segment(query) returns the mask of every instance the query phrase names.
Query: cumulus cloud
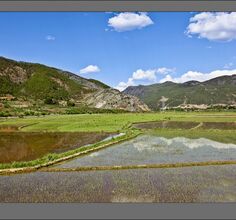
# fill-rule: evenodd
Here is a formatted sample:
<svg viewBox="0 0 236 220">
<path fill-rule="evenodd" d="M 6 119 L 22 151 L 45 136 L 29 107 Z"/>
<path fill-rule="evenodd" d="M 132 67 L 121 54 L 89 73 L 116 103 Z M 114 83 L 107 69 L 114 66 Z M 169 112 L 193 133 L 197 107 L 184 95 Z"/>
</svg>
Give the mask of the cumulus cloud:
<svg viewBox="0 0 236 220">
<path fill-rule="evenodd" d="M 176 68 L 170 68 L 163 67 L 156 69 L 156 72 L 162 74 L 167 75 L 165 74 L 174 73 L 176 70 Z"/>
<path fill-rule="evenodd" d="M 132 77 L 129 78 L 127 82 L 120 82 L 115 88 L 121 91 L 122 91 L 128 87 L 128 86 L 132 86 L 136 85 L 135 81 L 140 80 L 147 80 L 153 82 L 155 82 L 157 79 L 157 74 L 164 75 L 175 72 L 175 68 L 171 68 L 161 67 L 162 68 L 151 69 L 145 70 L 139 69 L 134 72 L 133 71 Z"/>
<path fill-rule="evenodd" d="M 168 74 L 169 75 L 166 75 L 162 80 L 161 78 L 160 83 L 162 83 L 168 81 L 173 81 L 173 80 L 172 76 Z"/>
<path fill-rule="evenodd" d="M 100 68 L 98 66 L 94 65 L 88 65 L 88 66 L 80 70 L 80 74 L 92 73 L 96 72 L 100 72 Z"/>
<path fill-rule="evenodd" d="M 124 12 L 116 15 L 108 20 L 108 26 L 112 27 L 114 30 L 119 32 L 128 31 L 136 29 L 141 29 L 147 26 L 154 24 L 154 23 L 148 15 L 148 14 L 143 12 L 139 13 L 128 12 Z"/>
<path fill-rule="evenodd" d="M 133 73 L 132 78 L 135 80 L 144 80 L 146 79 L 150 81 L 154 81 L 156 78 L 156 71 L 155 69 L 145 70 L 139 69 L 137 70 Z"/>
<path fill-rule="evenodd" d="M 215 70 L 208 73 L 206 73 L 195 71 L 189 71 L 185 73 L 178 77 L 172 77 L 171 74 L 175 72 L 175 68 L 169 69 L 171 68 L 164 68 L 167 70 L 163 72 L 164 67 L 162 68 L 161 68 L 146 70 L 139 69 L 134 72 L 133 71 L 132 77 L 129 78 L 127 82 L 120 82 L 115 88 L 121 91 L 125 90 L 127 87 L 132 86 L 136 86 L 136 81 L 139 80 L 146 80 L 152 83 L 158 82 L 157 79 L 157 75 L 159 76 L 163 74 L 165 74 L 164 78 L 158 81 L 160 82 L 158 83 L 163 83 L 169 81 L 177 83 L 183 83 L 188 81 L 192 81 L 192 80 L 201 82 L 212 79 L 218 77 L 227 75 L 228 76 L 235 75 L 236 73 L 236 69 L 228 70 L 227 69 L 223 70 Z"/>
<path fill-rule="evenodd" d="M 190 22 L 187 28 L 186 33 L 188 36 L 196 35 L 200 38 L 205 38 L 209 40 L 216 41 L 227 41 L 225 42 L 231 41 L 236 39 L 236 12 L 226 13 L 228 12 L 220 12 L 216 13 L 210 12 L 204 12 L 197 14 L 190 18 Z"/>
<path fill-rule="evenodd" d="M 49 41 L 54 41 L 56 39 L 55 36 L 49 35 L 47 35 L 45 39 Z"/>
<path fill-rule="evenodd" d="M 194 71 L 188 71 L 188 72 L 184 74 L 179 77 L 173 78 L 172 76 L 168 75 L 167 75 L 162 79 L 158 82 L 162 83 L 168 81 L 170 81 L 178 83 L 183 83 L 188 81 L 195 80 L 201 82 L 217 77 L 223 76 L 226 75 L 230 76 L 236 74 L 236 69 L 232 69 L 234 70 L 216 70 L 209 73 L 205 73 Z"/>
<path fill-rule="evenodd" d="M 135 86 L 135 83 L 133 79 L 131 78 L 129 78 L 127 82 L 120 82 L 115 88 L 119 90 L 120 91 L 122 91 L 126 89 L 127 87 L 131 86 Z"/>
</svg>

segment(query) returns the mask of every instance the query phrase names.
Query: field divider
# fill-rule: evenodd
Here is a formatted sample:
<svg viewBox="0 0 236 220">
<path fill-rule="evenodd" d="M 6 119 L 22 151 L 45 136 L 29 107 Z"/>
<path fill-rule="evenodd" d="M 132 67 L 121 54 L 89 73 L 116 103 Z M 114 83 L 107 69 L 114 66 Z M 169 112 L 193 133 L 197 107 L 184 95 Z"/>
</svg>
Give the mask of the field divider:
<svg viewBox="0 0 236 220">
<path fill-rule="evenodd" d="M 128 135 L 126 132 L 123 136 L 118 137 L 117 141 L 116 139 L 115 139 L 106 143 L 101 142 L 103 141 L 94 144 L 98 144 L 98 146 L 97 147 L 93 147 L 89 146 L 90 148 L 83 151 L 76 152 L 66 156 L 63 156 L 57 159 L 33 166 L 29 166 L 16 168 L 10 168 L 0 169 L 0 175 L 5 175 L 18 173 L 31 172 L 38 170 L 42 168 L 48 167 L 56 164 L 62 162 L 75 158 L 79 156 L 85 155 L 92 152 L 97 151 L 104 148 L 117 144 L 122 142 L 127 141 L 136 137 L 141 134 L 141 132 L 137 133 L 136 134 L 135 132 Z"/>
<path fill-rule="evenodd" d="M 176 163 L 156 164 L 151 164 L 131 165 L 124 165 L 104 166 L 88 166 L 69 168 L 60 168 L 62 167 L 54 168 L 44 168 L 40 171 L 42 172 L 64 172 L 83 171 L 94 171 L 117 170 L 136 169 L 159 168 L 159 169 L 168 168 L 176 168 L 191 167 L 208 166 L 227 165 L 236 165 L 236 160 L 232 160 L 234 161 L 216 161 L 196 162 Z"/>
<path fill-rule="evenodd" d="M 199 128 L 203 126 L 203 122 L 200 122 L 198 125 L 190 129 L 190 130 L 194 130 Z"/>
<path fill-rule="evenodd" d="M 19 131 L 26 127 L 28 127 L 34 125 L 39 124 L 39 122 L 35 122 L 35 123 L 28 124 L 20 126 L 18 128 Z"/>
</svg>

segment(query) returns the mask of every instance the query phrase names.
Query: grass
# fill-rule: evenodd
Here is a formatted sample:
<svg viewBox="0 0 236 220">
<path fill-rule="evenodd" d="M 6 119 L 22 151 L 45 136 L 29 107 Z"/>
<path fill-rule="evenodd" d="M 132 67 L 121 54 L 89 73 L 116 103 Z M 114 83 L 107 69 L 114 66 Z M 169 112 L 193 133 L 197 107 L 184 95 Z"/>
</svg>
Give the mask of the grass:
<svg viewBox="0 0 236 220">
<path fill-rule="evenodd" d="M 166 112 L 162 113 L 131 113 L 109 114 L 90 114 L 68 115 L 56 115 L 40 117 L 14 118 L 0 119 L 0 126 L 3 125 L 25 125 L 32 124 L 32 125 L 22 128 L 21 132 L 22 131 L 32 132 L 30 131 L 68 132 L 93 131 L 103 131 L 114 132 L 124 130 L 128 128 L 131 123 L 138 122 L 152 121 L 167 120 L 179 121 L 214 122 L 231 122 L 236 121 L 236 113 L 229 112 L 225 113 L 215 113 L 203 112 L 199 113 L 195 112 L 190 113 L 178 112 Z"/>
<path fill-rule="evenodd" d="M 234 160 L 230 160 L 232 161 L 214 161 L 194 162 L 190 162 L 174 163 L 156 164 L 152 164 L 132 165 L 126 165 L 106 166 L 89 166 L 70 168 L 48 168 L 41 171 L 48 172 L 62 172 L 81 171 L 86 171 L 105 170 L 115 170 L 134 169 L 141 169 L 160 168 L 160 169 L 167 168 L 178 168 L 185 167 L 204 166 L 224 165 L 232 165 L 236 164 L 236 161 Z"/>
<path fill-rule="evenodd" d="M 40 117 L 12 118 L 0 118 L 0 126 L 3 125 L 16 126 L 21 127 L 20 131 L 27 132 L 34 132 L 38 131 L 49 132 L 82 132 L 90 131 L 99 132 L 103 131 L 108 132 L 126 132 L 125 136 L 115 138 L 106 142 L 101 142 L 88 146 L 79 148 L 59 154 L 50 154 L 38 159 L 26 162 L 15 162 L 7 164 L 0 164 L 0 169 L 20 168 L 25 167 L 43 166 L 49 164 L 67 157 L 72 157 L 84 152 L 95 150 L 108 145 L 109 146 L 115 142 L 123 141 L 134 137 L 140 133 L 140 131 L 131 128 L 132 123 L 139 122 L 165 120 L 182 121 L 211 122 L 236 122 L 236 114 L 231 112 L 222 113 L 196 112 L 189 113 L 179 112 L 164 112 L 162 113 L 130 113 L 108 114 L 90 114 L 68 115 L 56 115 Z M 205 130 L 197 129 L 193 130 L 171 129 L 157 129 L 152 132 L 161 136 L 171 138 L 171 137 L 182 136 L 192 138 L 196 138 L 203 137 L 218 141 L 229 143 L 236 143 L 236 130 Z"/>
</svg>

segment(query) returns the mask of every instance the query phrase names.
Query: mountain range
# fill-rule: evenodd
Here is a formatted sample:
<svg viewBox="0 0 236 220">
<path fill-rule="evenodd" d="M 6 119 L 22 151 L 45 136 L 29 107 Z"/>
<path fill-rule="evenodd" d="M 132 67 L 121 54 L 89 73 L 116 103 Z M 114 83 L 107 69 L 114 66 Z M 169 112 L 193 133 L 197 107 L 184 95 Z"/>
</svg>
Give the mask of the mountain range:
<svg viewBox="0 0 236 220">
<path fill-rule="evenodd" d="M 132 112 L 148 112 L 152 110 L 169 109 L 203 109 L 219 107 L 231 107 L 236 108 L 236 74 L 231 76 L 223 76 L 208 80 L 204 82 L 194 81 L 190 81 L 183 83 L 167 82 L 148 85 L 131 86 L 121 92 L 97 80 L 84 78 L 76 74 L 37 63 L 21 62 L 9 59 L 4 57 L 0 57 L 0 113 L 2 108 L 7 111 L 11 108 L 17 109 L 26 108 L 41 108 L 41 106 L 53 106 L 52 109 L 59 108 L 74 107 L 78 109 L 90 108 L 95 109 L 118 110 Z"/>
<path fill-rule="evenodd" d="M 211 79 L 203 82 L 195 81 L 190 81 L 182 83 L 175 83 L 170 81 L 149 85 L 130 86 L 123 91 L 126 94 L 132 95 L 138 97 L 152 109 L 155 110 L 159 109 L 182 108 L 197 108 L 202 109 L 219 106 L 227 106 L 236 107 L 236 74 L 230 76 L 223 76 Z"/>
</svg>

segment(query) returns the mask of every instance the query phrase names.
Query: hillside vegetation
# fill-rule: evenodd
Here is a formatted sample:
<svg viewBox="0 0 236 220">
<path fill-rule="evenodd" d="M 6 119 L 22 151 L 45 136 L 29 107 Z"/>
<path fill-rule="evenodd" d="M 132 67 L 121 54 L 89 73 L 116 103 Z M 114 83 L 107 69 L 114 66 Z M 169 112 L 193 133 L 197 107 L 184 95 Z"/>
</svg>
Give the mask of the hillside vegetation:
<svg viewBox="0 0 236 220">
<path fill-rule="evenodd" d="M 43 65 L 24 62 L 19 62 L 2 57 L 0 57 L 0 116 L 22 115 L 32 115 L 54 113 L 89 113 L 112 112 L 125 112 L 129 111 L 134 112 L 149 111 L 149 108 L 137 98 L 122 93 L 97 80 L 84 78 L 72 73 Z M 98 92 L 104 95 L 102 96 L 97 96 Z M 105 102 L 103 96 L 107 96 Z"/>
<path fill-rule="evenodd" d="M 124 92 L 126 94 L 133 95 L 138 97 L 152 109 L 155 110 L 163 108 L 167 109 L 170 108 L 200 108 L 204 109 L 213 107 L 227 106 L 230 108 L 235 108 L 236 104 L 236 74 L 231 76 L 224 76 L 215 78 L 204 82 L 192 81 L 181 83 L 167 82 L 160 84 L 156 84 L 145 86 L 131 86 L 127 88 Z"/>
</svg>

